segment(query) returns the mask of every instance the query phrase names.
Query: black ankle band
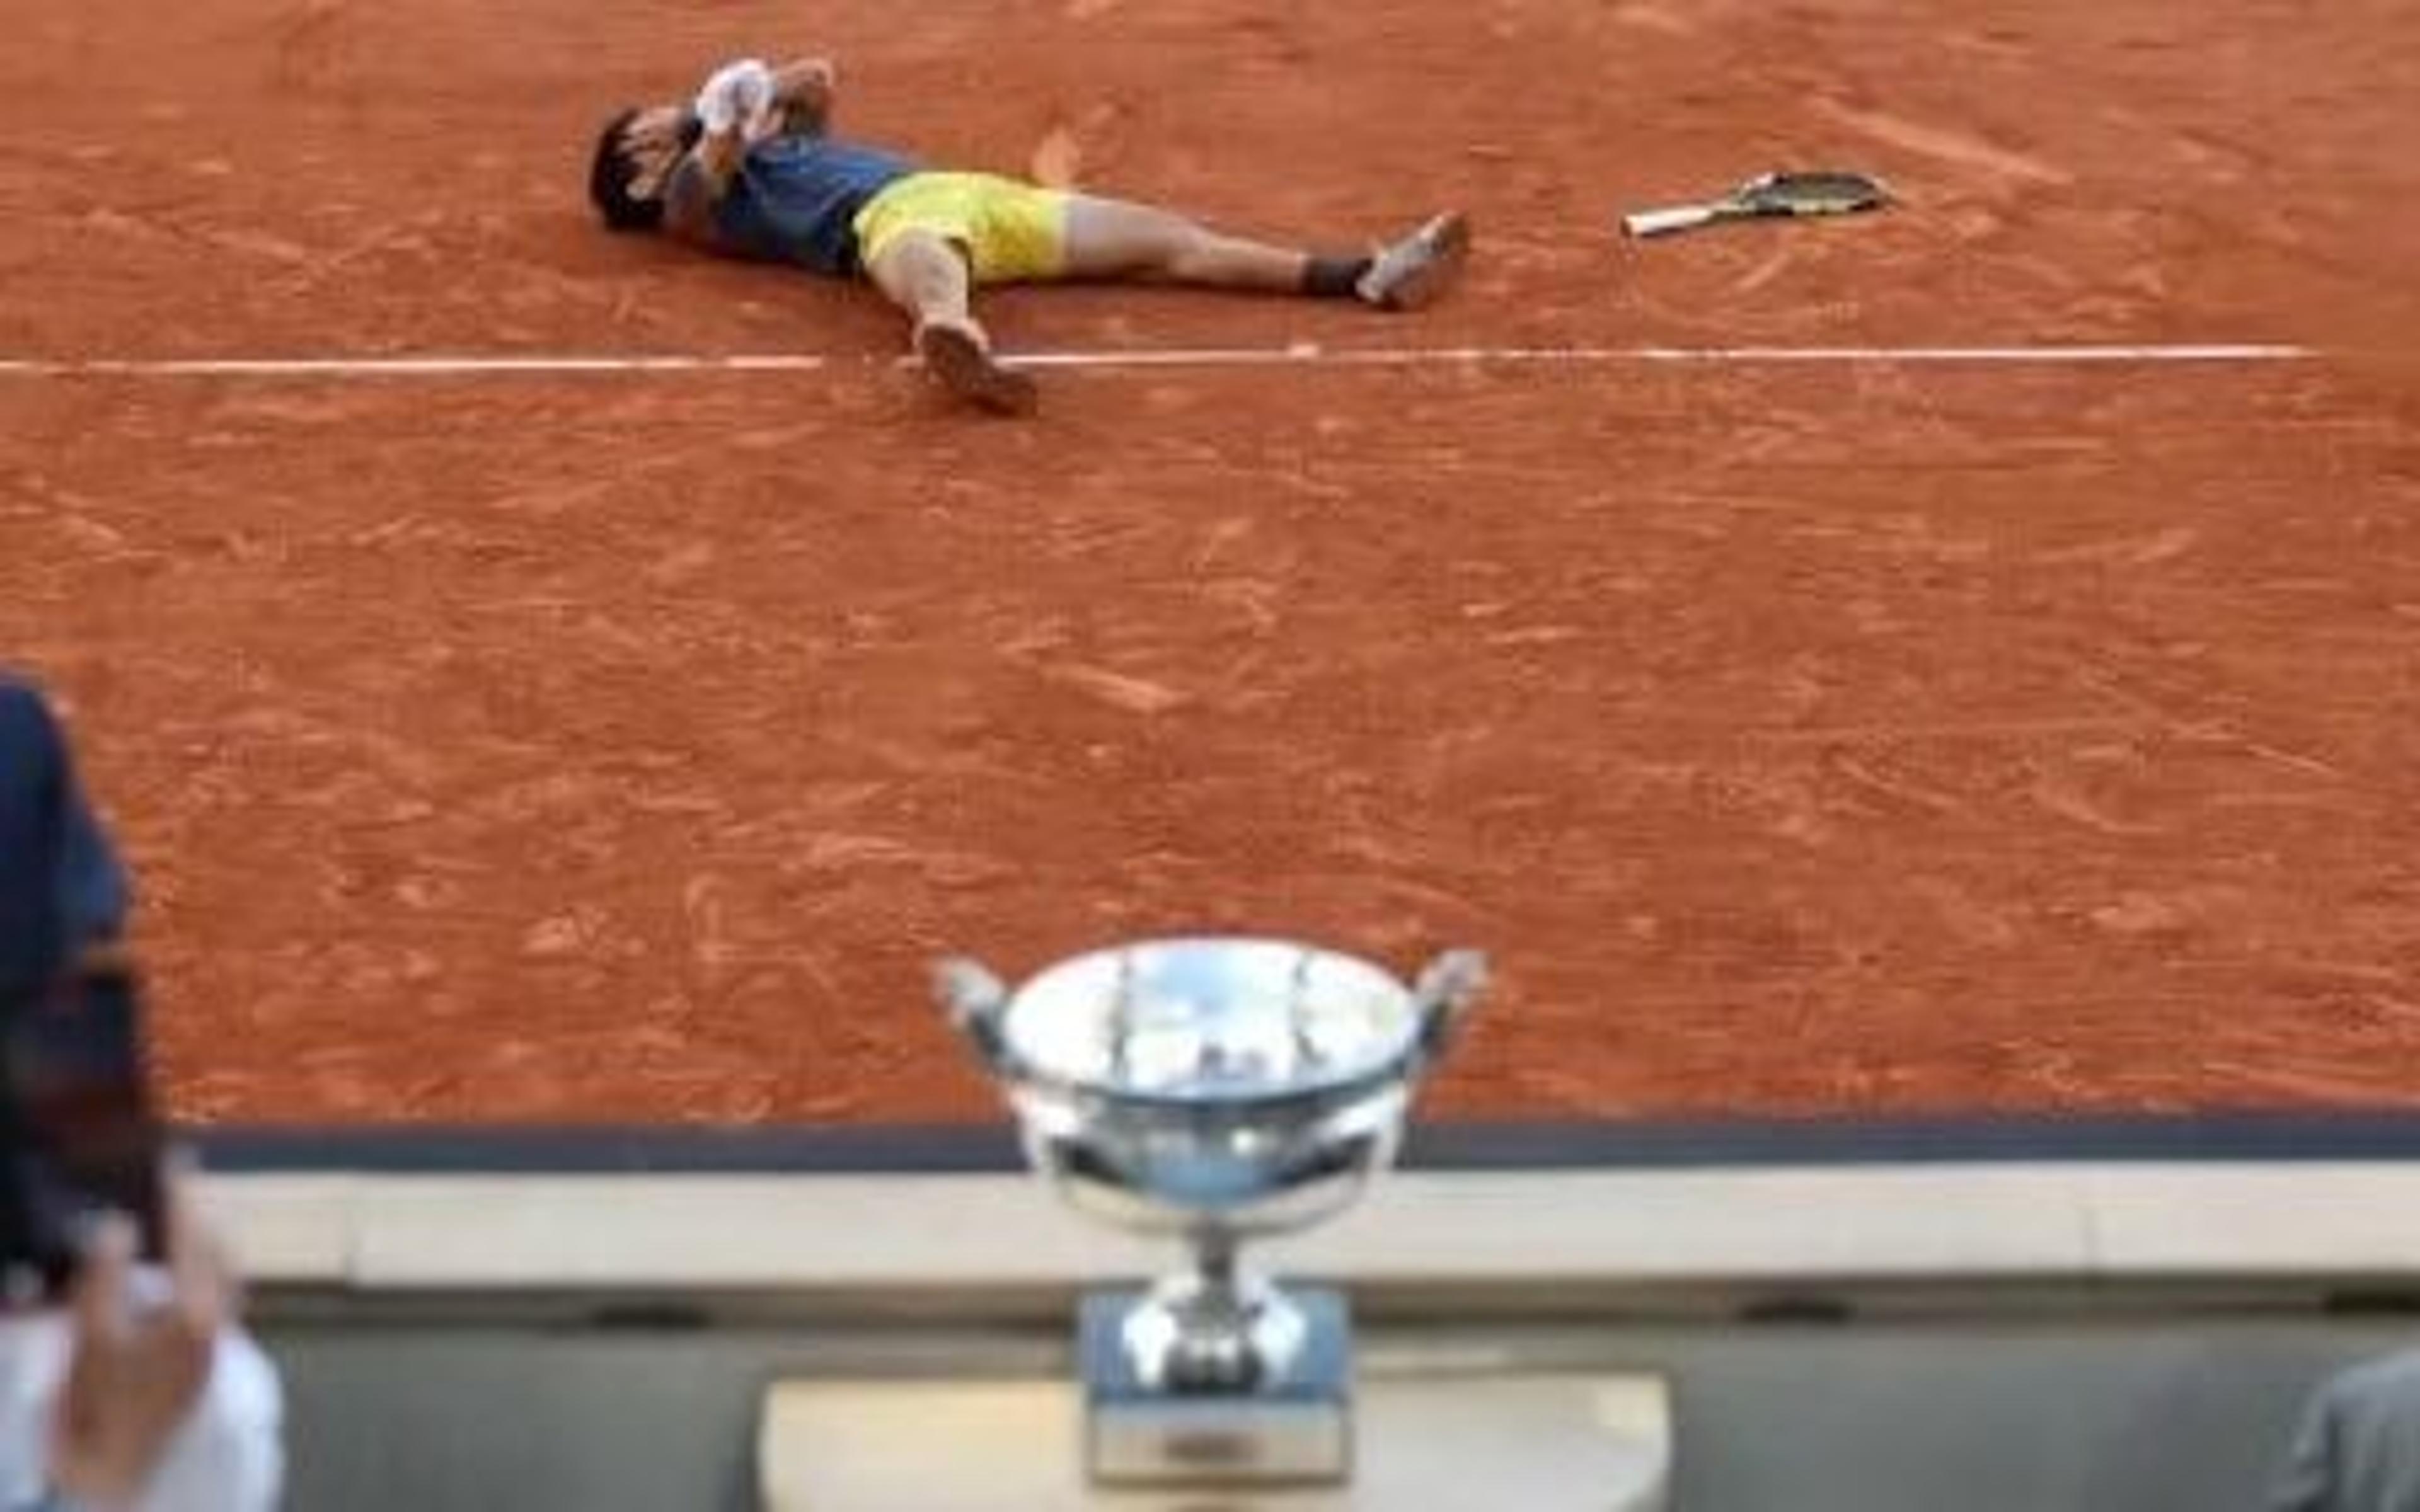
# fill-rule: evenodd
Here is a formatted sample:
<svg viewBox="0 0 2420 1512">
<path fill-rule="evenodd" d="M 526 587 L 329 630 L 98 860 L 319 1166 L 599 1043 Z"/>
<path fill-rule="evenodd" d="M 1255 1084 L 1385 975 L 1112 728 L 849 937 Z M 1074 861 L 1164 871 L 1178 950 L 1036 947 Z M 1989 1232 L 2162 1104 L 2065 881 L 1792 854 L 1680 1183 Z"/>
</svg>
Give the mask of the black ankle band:
<svg viewBox="0 0 2420 1512">
<path fill-rule="evenodd" d="M 1372 266 L 1372 258 L 1312 256 L 1306 263 L 1301 288 L 1306 295 L 1316 298 L 1350 298 L 1356 295 L 1357 285 Z"/>
</svg>

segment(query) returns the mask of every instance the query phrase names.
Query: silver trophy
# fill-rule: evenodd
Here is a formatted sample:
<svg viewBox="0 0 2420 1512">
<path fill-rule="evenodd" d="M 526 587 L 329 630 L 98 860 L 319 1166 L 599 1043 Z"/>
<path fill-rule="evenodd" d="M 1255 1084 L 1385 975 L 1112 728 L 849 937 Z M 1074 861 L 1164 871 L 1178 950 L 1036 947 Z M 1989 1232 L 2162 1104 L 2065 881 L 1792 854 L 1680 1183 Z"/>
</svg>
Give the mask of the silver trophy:
<svg viewBox="0 0 2420 1512">
<path fill-rule="evenodd" d="M 1273 938 L 1187 938 L 1138 943 L 1063 960 L 1012 991 L 981 964 L 959 958 L 939 967 L 938 995 L 1010 1099 L 1032 1165 L 1074 1208 L 1132 1230 L 1178 1238 L 1189 1247 L 1192 1267 L 1146 1289 L 1089 1293 L 1079 1305 L 1078 1354 L 1087 1398 L 1086 1456 L 1092 1478 L 1107 1483 L 1336 1481 L 1350 1473 L 1351 1339 L 1345 1299 L 1331 1288 L 1280 1289 L 1238 1264 L 1244 1240 L 1305 1228 L 1343 1210 L 1393 1158 L 1413 1090 L 1484 984 L 1484 958 L 1462 949 L 1437 956 L 1408 988 L 1383 969 L 1354 957 Z"/>
</svg>

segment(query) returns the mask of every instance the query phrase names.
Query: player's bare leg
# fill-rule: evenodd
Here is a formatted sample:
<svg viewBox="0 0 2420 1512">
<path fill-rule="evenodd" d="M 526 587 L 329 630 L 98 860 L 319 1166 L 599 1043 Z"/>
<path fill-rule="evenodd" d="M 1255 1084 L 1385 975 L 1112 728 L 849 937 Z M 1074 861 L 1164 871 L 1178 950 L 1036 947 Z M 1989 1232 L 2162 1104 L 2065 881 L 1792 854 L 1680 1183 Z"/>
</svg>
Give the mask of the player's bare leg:
<svg viewBox="0 0 2420 1512">
<path fill-rule="evenodd" d="M 1289 293 L 1300 290 L 1311 257 L 1306 253 L 1219 234 L 1179 215 L 1149 206 L 1080 194 L 1068 203 L 1064 271 L 1071 279 L 1158 281 L 1245 291 Z"/>
<path fill-rule="evenodd" d="M 1128 202 L 1078 194 L 1069 202 L 1064 273 L 1078 280 L 1142 280 L 1241 291 L 1353 298 L 1385 309 L 1413 309 L 1430 301 L 1451 282 L 1466 260 L 1470 239 L 1467 222 L 1460 214 L 1440 216 L 1370 257 L 1327 257 L 1219 233 L 1171 211 Z"/>
<path fill-rule="evenodd" d="M 911 340 L 928 373 L 953 394 L 993 414 L 1028 415 L 1036 408 L 1037 394 L 1031 376 L 1003 366 L 994 359 L 988 335 L 970 314 L 970 275 L 963 254 L 950 241 L 923 231 L 910 231 L 894 239 L 866 270 L 871 282 L 914 322 Z"/>
</svg>

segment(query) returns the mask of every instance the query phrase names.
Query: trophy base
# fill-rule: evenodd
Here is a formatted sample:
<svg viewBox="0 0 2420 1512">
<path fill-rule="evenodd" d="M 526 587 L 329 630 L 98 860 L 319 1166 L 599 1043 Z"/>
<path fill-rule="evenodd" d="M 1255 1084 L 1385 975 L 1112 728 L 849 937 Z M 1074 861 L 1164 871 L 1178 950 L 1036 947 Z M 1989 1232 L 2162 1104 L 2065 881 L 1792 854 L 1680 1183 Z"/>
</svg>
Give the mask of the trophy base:
<svg viewBox="0 0 2420 1512">
<path fill-rule="evenodd" d="M 941 1375 L 820 1377 L 775 1381 L 765 1394 L 756 1442 L 756 1502 L 767 1512 L 1667 1512 L 1676 1441 L 1671 1391 L 1658 1374 L 1588 1368 L 1574 1360 L 1530 1369 L 1512 1363 L 1519 1348 L 1475 1337 L 1469 1345 L 1494 1363 L 1475 1369 L 1464 1346 L 1448 1343 L 1434 1373 L 1399 1350 L 1384 1372 L 1365 1350 L 1354 1396 L 1355 1465 L 1349 1482 L 1315 1487 L 1104 1486 L 1089 1483 L 1078 1454 L 1084 1396 L 1071 1377 L 992 1375 L 967 1358 L 967 1376 L 949 1374 L 947 1353 L 933 1361 Z"/>
<path fill-rule="evenodd" d="M 1286 1294 L 1306 1325 L 1302 1347 L 1281 1378 L 1247 1390 L 1185 1390 L 1150 1386 L 1140 1380 L 1125 1345 L 1124 1324 L 1128 1313 L 1149 1294 L 1135 1290 L 1088 1292 L 1079 1303 L 1078 1355 L 1085 1396 L 1085 1461 L 1090 1479 L 1100 1485 L 1212 1485 L 1331 1484 L 1344 1480 L 1352 1471 L 1350 1312 L 1341 1291 L 1290 1287 Z"/>
</svg>

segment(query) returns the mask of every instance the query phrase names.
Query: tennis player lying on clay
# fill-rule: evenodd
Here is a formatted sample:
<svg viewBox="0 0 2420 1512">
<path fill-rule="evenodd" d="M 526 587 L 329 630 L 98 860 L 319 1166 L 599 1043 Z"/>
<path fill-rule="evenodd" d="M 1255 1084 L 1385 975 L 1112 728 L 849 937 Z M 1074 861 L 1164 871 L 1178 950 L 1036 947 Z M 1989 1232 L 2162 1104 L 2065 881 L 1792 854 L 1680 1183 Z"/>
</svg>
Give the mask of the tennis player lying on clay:
<svg viewBox="0 0 2420 1512">
<path fill-rule="evenodd" d="M 595 147 L 589 194 L 606 227 L 620 232 L 658 231 L 715 253 L 868 281 L 913 320 L 911 342 L 930 375 L 956 397 L 996 414 L 1029 414 L 1037 401 L 1031 375 L 995 361 L 989 339 L 970 310 L 972 289 L 1013 282 L 1131 280 L 1355 301 L 1384 310 L 1411 310 L 1431 301 L 1451 281 L 1466 258 L 1470 230 L 1461 214 L 1442 214 L 1370 256 L 1320 255 L 1221 235 L 1166 209 L 1052 189 L 982 173 L 930 171 L 893 152 L 829 136 L 835 74 L 828 62 L 814 59 L 774 68 L 748 59 L 716 70 L 690 106 L 625 109 L 607 125 Z"/>
</svg>

